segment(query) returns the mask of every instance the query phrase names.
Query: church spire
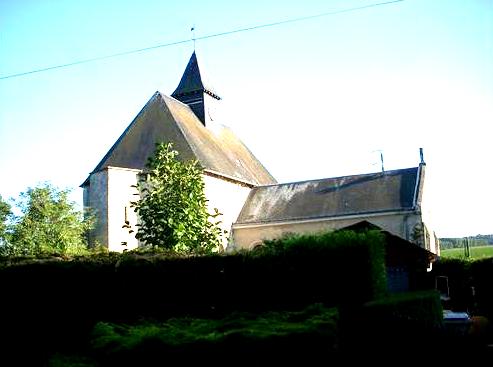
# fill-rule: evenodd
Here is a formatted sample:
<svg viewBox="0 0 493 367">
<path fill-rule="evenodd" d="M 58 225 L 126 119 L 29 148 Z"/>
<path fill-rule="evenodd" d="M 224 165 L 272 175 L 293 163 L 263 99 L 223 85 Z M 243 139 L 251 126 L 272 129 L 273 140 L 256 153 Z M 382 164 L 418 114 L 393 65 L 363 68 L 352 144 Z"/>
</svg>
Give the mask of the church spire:
<svg viewBox="0 0 493 367">
<path fill-rule="evenodd" d="M 171 96 L 189 106 L 205 126 L 208 122 L 212 120 L 211 111 L 214 102 L 221 99 L 206 82 L 200 67 L 198 63 L 196 53 L 194 51 L 189 61 L 178 86 Z"/>
</svg>

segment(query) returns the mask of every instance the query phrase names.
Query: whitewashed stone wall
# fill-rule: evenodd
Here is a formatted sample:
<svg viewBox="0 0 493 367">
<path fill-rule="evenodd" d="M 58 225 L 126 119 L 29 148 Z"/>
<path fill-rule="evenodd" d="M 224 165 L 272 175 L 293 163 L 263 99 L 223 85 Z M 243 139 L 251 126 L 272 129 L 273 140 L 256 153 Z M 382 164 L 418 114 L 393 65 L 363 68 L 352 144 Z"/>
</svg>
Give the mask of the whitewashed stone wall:
<svg viewBox="0 0 493 367">
<path fill-rule="evenodd" d="M 139 170 L 114 167 L 109 167 L 99 172 L 90 175 L 90 186 L 84 189 L 84 205 L 93 209 L 98 219 L 96 226 L 91 235 L 91 242 L 97 241 L 101 245 L 107 246 L 110 251 L 121 252 L 125 249 L 132 250 L 140 245 L 135 236 L 137 229 L 137 216 L 130 204 L 131 201 L 138 201 L 137 189 L 131 187 L 137 183 Z M 218 218 L 221 222 L 220 227 L 228 233 L 224 236 L 223 247 L 227 248 L 232 225 L 236 220 L 250 191 L 248 186 L 205 173 L 203 177 L 205 186 L 205 194 L 208 201 L 207 205 L 210 213 L 214 213 L 216 207 L 222 215 Z M 129 233 L 129 229 L 135 232 Z"/>
<path fill-rule="evenodd" d="M 228 231 L 223 242 L 223 247 L 227 248 L 229 244 L 232 224 L 236 221 L 241 210 L 250 192 L 251 188 L 244 185 L 209 175 L 206 172 L 203 176 L 205 187 L 205 194 L 207 199 L 209 200 L 207 204 L 209 212 L 214 214 L 214 208 L 217 208 L 223 215 L 218 218 L 223 222 L 220 225 L 222 229 Z"/>
<path fill-rule="evenodd" d="M 305 220 L 255 225 L 256 224 L 235 224 L 233 227 L 233 242 L 236 249 L 250 249 L 261 243 L 265 240 L 276 239 L 291 234 L 313 234 L 331 230 L 335 230 L 349 226 L 365 220 L 393 234 L 410 241 L 415 242 L 413 238 L 413 232 L 415 227 L 421 224 L 421 219 L 420 215 L 414 212 L 409 212 L 405 213 L 397 213 L 361 216 L 351 216 L 336 218 L 322 218 L 314 220 Z"/>
<path fill-rule="evenodd" d="M 108 239 L 107 244 L 110 251 L 122 252 L 125 249 L 131 250 L 138 247 L 138 242 L 135 236 L 137 229 L 137 216 L 129 202 L 138 200 L 137 190 L 131 186 L 137 184 L 137 174 L 141 171 L 139 170 L 115 167 L 108 167 Z M 135 231 L 129 234 L 129 230 Z M 129 222 L 127 225 L 125 221 Z"/>
<path fill-rule="evenodd" d="M 438 236 L 435 232 L 435 228 L 433 214 L 431 208 L 436 207 L 432 201 L 433 198 L 429 194 L 431 190 L 426 190 L 425 187 L 431 187 L 434 183 L 433 175 L 433 171 L 430 172 L 427 166 L 426 171 L 426 177 L 423 179 L 426 180 L 426 185 L 422 185 L 422 194 L 420 208 L 421 212 L 422 220 L 428 232 L 429 236 L 428 235 L 429 241 L 428 245 L 430 251 L 440 255 L 440 246 Z"/>
<path fill-rule="evenodd" d="M 94 227 L 89 236 L 89 240 L 91 244 L 95 244 L 106 245 L 108 242 L 108 205 L 107 196 L 108 192 L 107 189 L 108 175 L 106 170 L 105 170 L 90 174 L 89 185 L 84 187 L 83 196 L 84 207 L 91 210 L 91 211 L 96 217 L 96 222 Z"/>
</svg>

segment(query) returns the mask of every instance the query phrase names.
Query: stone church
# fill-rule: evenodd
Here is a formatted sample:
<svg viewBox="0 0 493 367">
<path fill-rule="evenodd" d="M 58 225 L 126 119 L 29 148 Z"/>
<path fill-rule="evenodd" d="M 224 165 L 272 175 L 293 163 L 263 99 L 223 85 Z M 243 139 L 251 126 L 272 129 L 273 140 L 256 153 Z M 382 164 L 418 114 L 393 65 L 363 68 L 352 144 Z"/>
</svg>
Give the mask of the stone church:
<svg viewBox="0 0 493 367">
<path fill-rule="evenodd" d="M 84 206 L 96 212 L 97 222 L 89 241 L 107 246 L 111 252 L 135 248 L 140 244 L 124 225 L 135 226 L 137 219 L 129 201 L 135 201 L 137 192 L 132 188 L 158 142 L 172 142 L 182 160 L 196 159 L 202 167 L 206 194 L 210 211 L 217 207 L 222 214 L 222 228 L 230 233 L 226 248 L 253 248 L 266 239 L 272 239 L 291 233 L 312 233 L 323 230 L 343 228 L 365 221 L 436 254 L 440 251 L 435 234 L 425 222 L 428 218 L 423 203 L 425 164 L 422 159 L 418 167 L 376 173 L 279 184 L 253 154 L 230 129 L 215 121 L 213 113 L 221 99 L 216 91 L 207 83 L 194 51 L 175 91 L 169 96 L 156 92 L 134 119 L 82 184 Z"/>
</svg>

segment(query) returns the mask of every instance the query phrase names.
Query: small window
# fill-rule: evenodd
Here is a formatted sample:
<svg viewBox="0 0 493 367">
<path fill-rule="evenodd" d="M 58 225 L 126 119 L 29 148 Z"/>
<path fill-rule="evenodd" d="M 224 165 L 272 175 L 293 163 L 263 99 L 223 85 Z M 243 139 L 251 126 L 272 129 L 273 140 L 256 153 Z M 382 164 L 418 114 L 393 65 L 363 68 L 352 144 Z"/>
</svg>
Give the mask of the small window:
<svg viewBox="0 0 493 367">
<path fill-rule="evenodd" d="M 126 205 L 124 208 L 124 223 L 122 227 L 123 228 L 130 229 L 131 227 L 128 218 L 128 208 Z"/>
</svg>

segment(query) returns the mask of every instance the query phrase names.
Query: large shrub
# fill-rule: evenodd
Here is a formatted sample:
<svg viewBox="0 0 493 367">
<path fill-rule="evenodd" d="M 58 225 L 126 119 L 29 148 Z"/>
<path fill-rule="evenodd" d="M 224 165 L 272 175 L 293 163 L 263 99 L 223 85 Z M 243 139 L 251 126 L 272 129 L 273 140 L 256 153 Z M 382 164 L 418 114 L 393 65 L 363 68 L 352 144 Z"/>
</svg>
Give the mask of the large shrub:
<svg viewBox="0 0 493 367">
<path fill-rule="evenodd" d="M 220 249 L 222 245 L 222 232 L 215 219 L 219 214 L 218 210 L 213 214 L 208 213 L 202 175 L 203 171 L 196 161 L 182 162 L 177 159 L 178 153 L 173 147 L 171 143 L 166 144 L 162 143 L 157 145 L 154 156 L 149 158 L 146 168 L 137 185 L 140 195 L 140 200 L 132 203 L 139 217 L 138 229 L 136 237 L 145 244 L 186 253 L 206 253 Z"/>
</svg>

